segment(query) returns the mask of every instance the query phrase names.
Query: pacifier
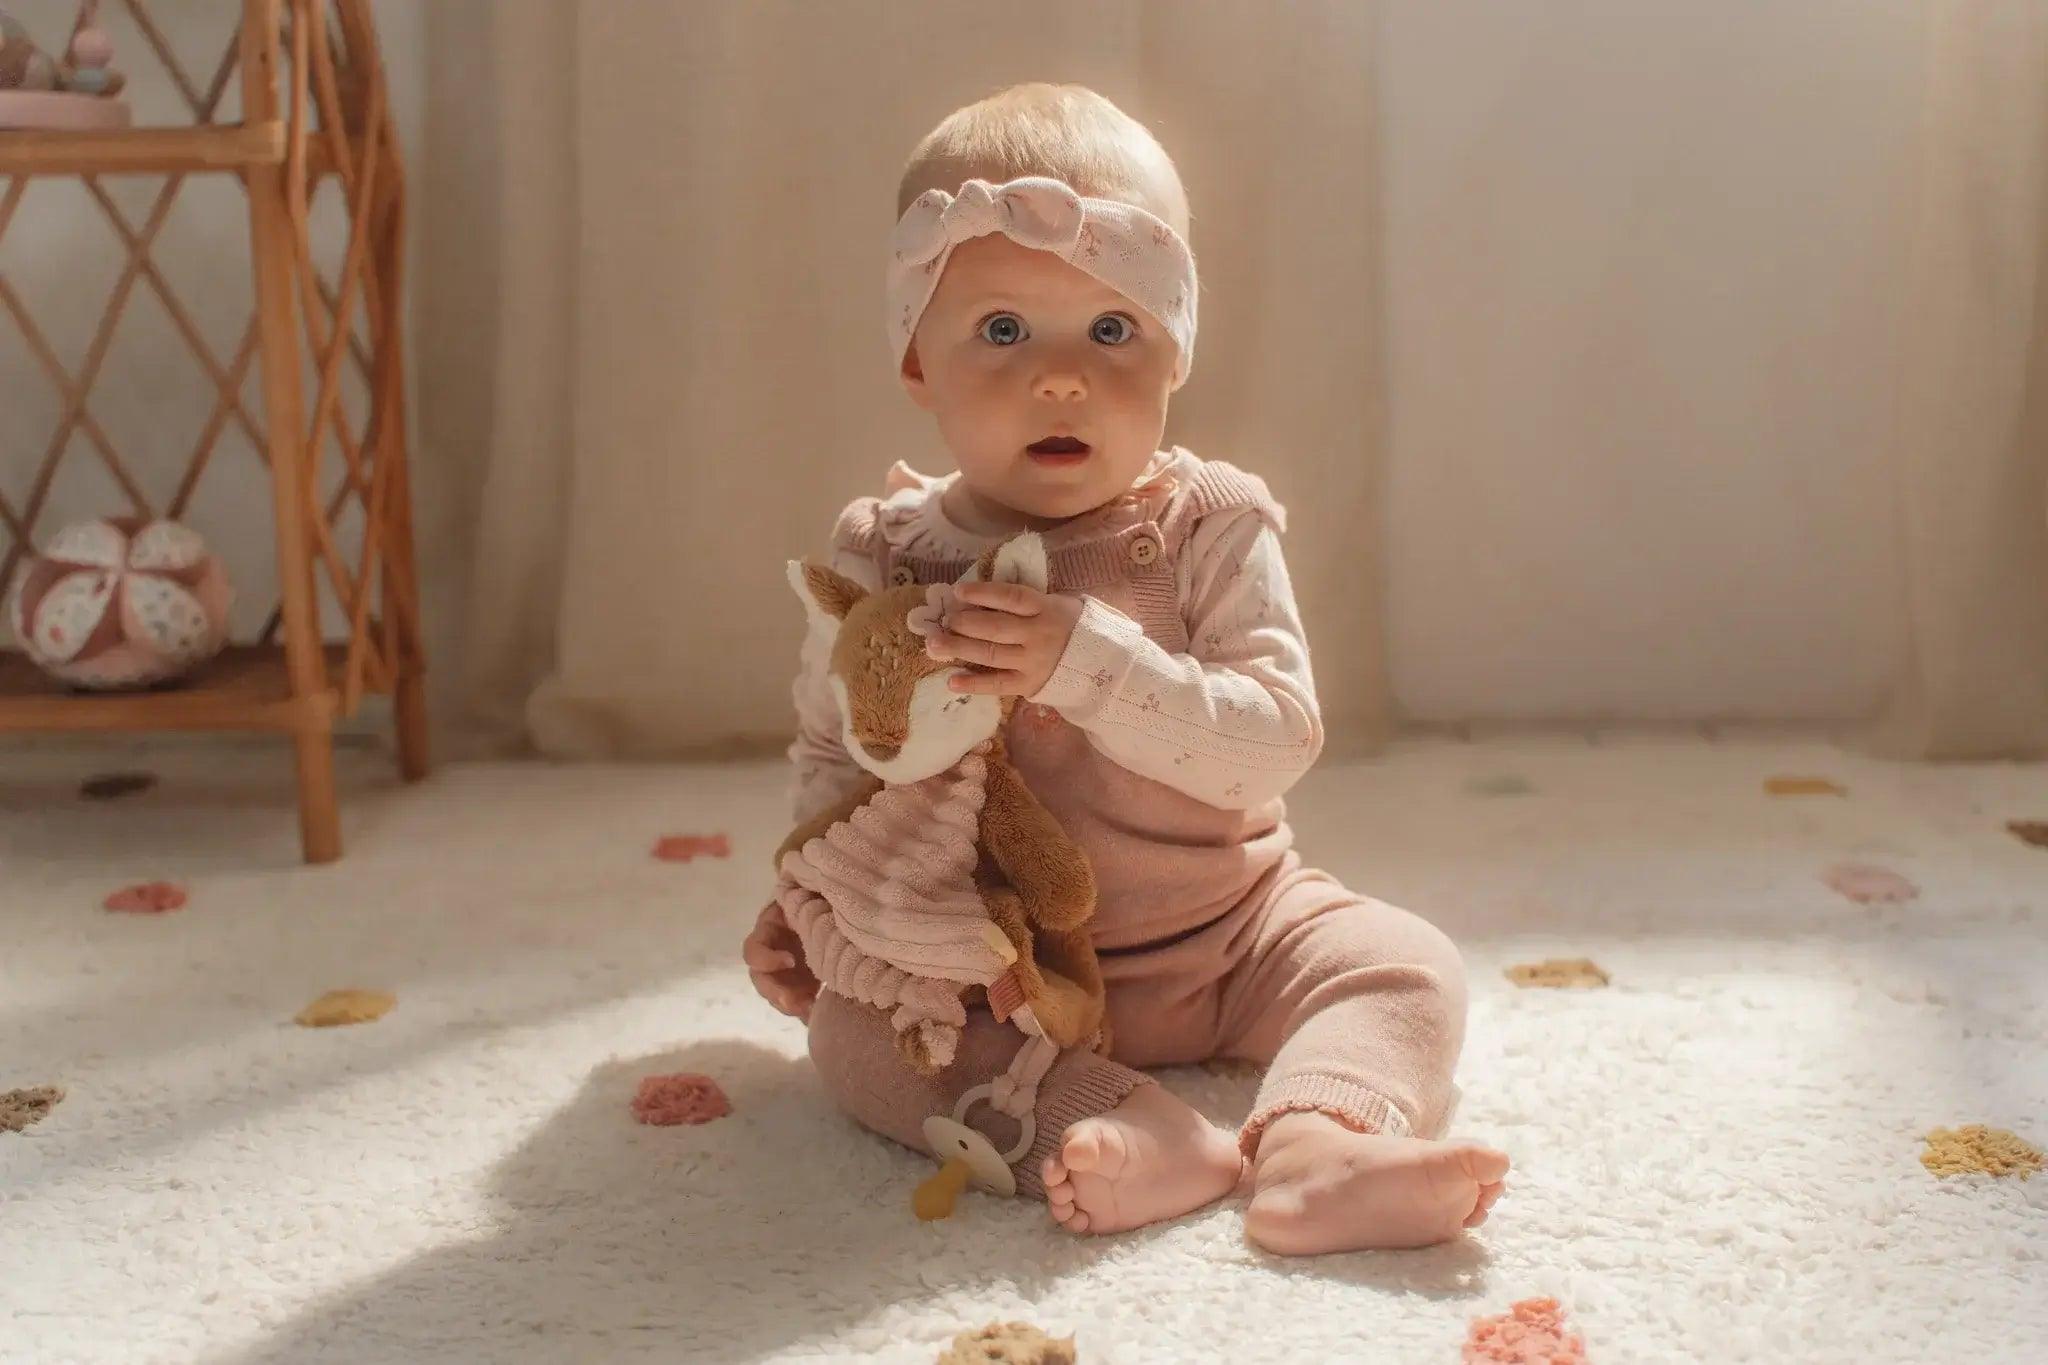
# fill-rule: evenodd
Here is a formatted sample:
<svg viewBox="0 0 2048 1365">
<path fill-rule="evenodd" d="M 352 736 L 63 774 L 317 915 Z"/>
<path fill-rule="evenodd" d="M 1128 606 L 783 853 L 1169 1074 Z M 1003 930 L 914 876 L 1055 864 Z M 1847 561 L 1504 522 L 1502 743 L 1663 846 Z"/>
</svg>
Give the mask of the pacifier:
<svg viewBox="0 0 2048 1365">
<path fill-rule="evenodd" d="M 944 1164 L 937 1173 L 920 1184 L 913 1197 L 913 1210 L 920 1221 L 929 1222 L 951 1217 L 958 1197 L 970 1183 L 988 1192 L 1009 1198 L 1017 1193 L 1013 1165 L 1028 1153 L 1035 1137 L 1035 1119 L 1028 1111 L 1020 1118 L 1020 1135 L 1009 1153 L 999 1153 L 982 1133 L 963 1122 L 975 1104 L 990 1100 L 994 1089 L 991 1083 L 968 1089 L 959 1099 L 951 1116 L 933 1114 L 924 1121 L 923 1130 L 928 1145 Z"/>
</svg>

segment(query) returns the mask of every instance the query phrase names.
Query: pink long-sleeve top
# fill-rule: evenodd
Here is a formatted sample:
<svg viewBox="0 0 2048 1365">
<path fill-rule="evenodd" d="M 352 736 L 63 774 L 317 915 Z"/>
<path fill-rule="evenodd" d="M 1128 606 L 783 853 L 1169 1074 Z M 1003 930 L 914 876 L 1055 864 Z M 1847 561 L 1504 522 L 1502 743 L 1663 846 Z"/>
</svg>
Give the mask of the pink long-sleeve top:
<svg viewBox="0 0 2048 1365">
<path fill-rule="evenodd" d="M 1097 941 L 1105 947 L 1132 946 L 1185 931 L 1225 911 L 1279 864 L 1291 842 L 1281 797 L 1318 756 L 1323 738 L 1307 648 L 1281 547 L 1286 515 L 1260 479 L 1178 449 L 1157 454 L 1127 495 L 1045 533 L 1053 591 L 1082 596 L 1085 610 L 1051 680 L 1016 713 L 1008 737 L 1011 756 L 1032 789 L 1092 859 L 1098 881 Z M 941 497 L 956 475 L 930 479 L 898 465 L 887 497 L 858 499 L 838 518 L 826 563 L 865 587 L 955 580 L 996 538 L 969 533 L 946 516 Z M 862 772 L 844 750 L 838 704 L 824 676 L 830 642 L 814 635 L 805 645 L 794 693 L 800 728 L 792 746 L 794 816 L 806 819 L 858 783 Z"/>
</svg>

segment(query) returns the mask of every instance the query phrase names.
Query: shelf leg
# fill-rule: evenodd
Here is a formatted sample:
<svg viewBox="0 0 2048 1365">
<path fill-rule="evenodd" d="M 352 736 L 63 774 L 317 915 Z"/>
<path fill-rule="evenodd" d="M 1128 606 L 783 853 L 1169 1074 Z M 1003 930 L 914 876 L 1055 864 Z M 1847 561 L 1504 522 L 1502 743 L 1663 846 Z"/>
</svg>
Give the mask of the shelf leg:
<svg viewBox="0 0 2048 1365">
<path fill-rule="evenodd" d="M 397 680 L 394 707 L 400 775 L 407 782 L 419 782 L 428 775 L 430 766 L 427 712 L 424 677 L 415 667 L 402 672 Z"/>
<path fill-rule="evenodd" d="M 264 165 L 246 171 L 257 304 L 265 422 L 274 500 L 283 633 L 288 675 L 294 695 L 304 702 L 327 689 L 326 666 L 321 641 L 309 519 L 320 514 L 310 492 L 316 448 L 305 439 L 301 355 L 294 296 L 299 244 L 289 219 L 284 165 Z M 303 853 L 307 862 L 333 862 L 341 853 L 332 746 L 332 716 L 324 706 L 302 720 L 295 734 Z M 273 0 L 246 0 L 241 52 L 244 116 L 254 121 L 278 117 L 278 17 Z"/>
<path fill-rule="evenodd" d="M 336 861 L 341 853 L 339 818 L 331 729 L 324 724 L 316 729 L 302 730 L 295 735 L 296 757 L 299 793 L 302 856 L 309 865 Z"/>
</svg>

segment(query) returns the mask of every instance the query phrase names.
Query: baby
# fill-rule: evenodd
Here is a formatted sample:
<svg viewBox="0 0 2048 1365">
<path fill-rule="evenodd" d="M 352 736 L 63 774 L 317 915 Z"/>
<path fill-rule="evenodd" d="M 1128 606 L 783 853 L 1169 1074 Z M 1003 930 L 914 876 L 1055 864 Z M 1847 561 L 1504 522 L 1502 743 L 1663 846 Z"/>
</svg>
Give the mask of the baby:
<svg viewBox="0 0 2048 1365">
<path fill-rule="evenodd" d="M 1085 88 L 1016 87 L 951 115 L 918 147 L 903 177 L 889 277 L 889 324 L 909 397 L 933 416 L 959 472 L 933 479 L 896 465 L 885 497 L 857 500 L 838 519 L 827 564 L 864 588 L 954 581 L 987 548 L 1026 528 L 1042 533 L 1052 574 L 1047 594 L 1013 583 L 969 584 L 927 646 L 956 691 L 1022 698 L 1005 737 L 1011 762 L 1093 865 L 1099 894 L 1093 929 L 1107 991 L 1111 1054 L 1071 1050 L 1050 1068 L 1037 1091 L 1034 1141 L 1016 1176 L 1069 1231 L 1104 1234 L 1180 1216 L 1249 1183 L 1248 1235 L 1279 1254 L 1425 1246 L 1482 1223 L 1502 1191 L 1509 1160 L 1483 1144 L 1442 1138 L 1467 1007 L 1460 955 L 1441 932 L 1409 912 L 1351 891 L 1295 854 L 1281 797 L 1316 759 L 1323 739 L 1308 656 L 1280 544 L 1285 514 L 1256 476 L 1160 444 L 1170 396 L 1188 376 L 1195 340 L 1197 286 L 1185 194 L 1172 161 L 1143 126 Z M 952 1065 L 927 1078 L 904 1065 L 882 1012 L 818 988 L 795 935 L 771 902 L 743 950 L 757 990 L 780 1010 L 807 1021 L 816 1070 L 839 1104 L 870 1129 L 923 1149 L 922 1121 L 1004 1070 L 1022 1040 L 984 1010 L 972 1011 Z M 827 809 L 860 782 L 822 651 L 811 641 L 797 683 L 796 820 Z M 1213 1058 L 1243 1059 L 1266 1068 L 1253 1110 L 1236 1135 L 1219 1129 L 1140 1070 Z"/>
</svg>

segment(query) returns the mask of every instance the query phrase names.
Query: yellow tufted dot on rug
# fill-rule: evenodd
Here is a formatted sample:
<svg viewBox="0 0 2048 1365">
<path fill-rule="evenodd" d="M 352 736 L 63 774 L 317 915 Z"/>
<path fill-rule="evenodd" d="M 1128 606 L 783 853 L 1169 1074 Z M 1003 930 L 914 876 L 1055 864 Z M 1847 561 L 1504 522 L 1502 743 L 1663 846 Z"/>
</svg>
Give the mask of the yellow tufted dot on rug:
<svg viewBox="0 0 2048 1365">
<path fill-rule="evenodd" d="M 1508 966 L 1504 973 L 1511 982 L 1525 988 L 1573 989 L 1605 988 L 1610 982 L 1609 974 L 1589 958 L 1553 959 Z"/>
<path fill-rule="evenodd" d="M 1926 1135 L 1921 1164 L 1939 1178 L 1973 1173 L 2026 1180 L 2044 1167 L 2044 1153 L 2009 1130 L 1974 1124 L 1954 1129 L 1937 1128 Z"/>
<path fill-rule="evenodd" d="M 1029 1323 L 1013 1322 L 989 1325 L 972 1332 L 960 1333 L 938 1358 L 936 1365 L 1075 1365 L 1077 1357 L 1073 1338 L 1055 1339 Z"/>
<path fill-rule="evenodd" d="M 0 1131 L 19 1133 L 44 1119 L 65 1096 L 65 1091 L 59 1086 L 38 1086 L 0 1092 Z"/>
<path fill-rule="evenodd" d="M 1827 778 L 1808 776 L 1775 776 L 1764 783 L 1767 794 L 1783 797 L 1826 796 L 1841 797 L 1848 795 L 1845 787 Z"/>
<path fill-rule="evenodd" d="M 326 992 L 301 1010 L 295 1017 L 295 1022 L 305 1027 L 322 1028 L 354 1025 L 378 1020 L 395 1006 L 395 996 L 381 991 L 349 988 Z"/>
</svg>

